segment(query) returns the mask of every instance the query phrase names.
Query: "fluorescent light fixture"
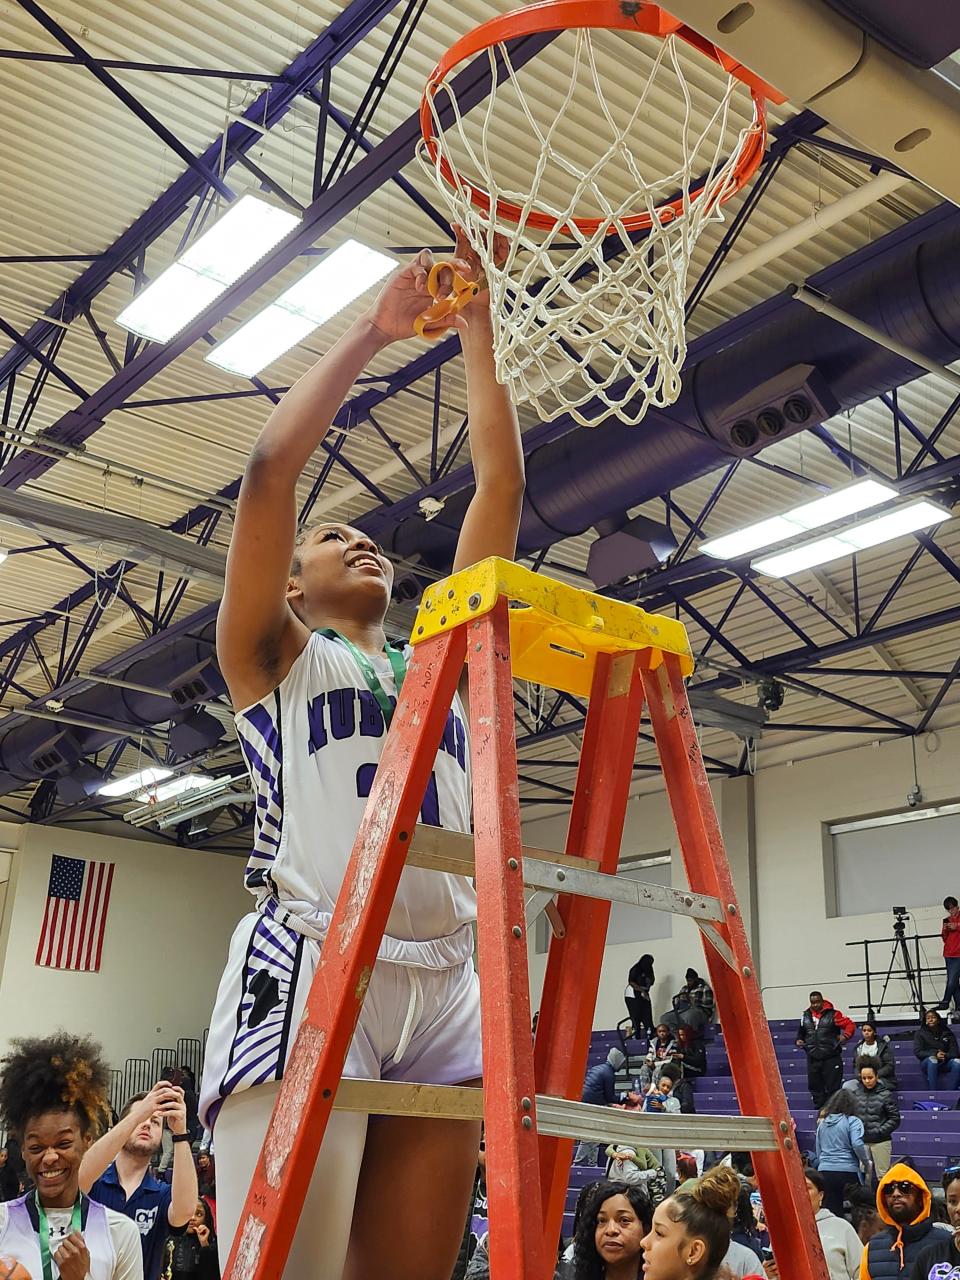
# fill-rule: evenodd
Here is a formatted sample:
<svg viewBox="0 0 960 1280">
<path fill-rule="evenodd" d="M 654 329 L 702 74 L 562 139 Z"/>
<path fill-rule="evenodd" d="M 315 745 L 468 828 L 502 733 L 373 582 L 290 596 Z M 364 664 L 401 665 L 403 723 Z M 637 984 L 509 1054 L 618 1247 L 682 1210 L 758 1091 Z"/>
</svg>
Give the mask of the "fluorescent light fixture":
<svg viewBox="0 0 960 1280">
<path fill-rule="evenodd" d="M 172 776 L 173 770 L 161 767 L 150 767 L 111 781 L 98 788 L 98 794 L 113 797 L 121 797 L 156 783 Z"/>
<path fill-rule="evenodd" d="M 289 210 L 278 208 L 252 195 L 245 195 L 231 205 L 217 223 L 196 240 L 175 262 L 139 293 L 117 318 L 117 324 L 154 342 L 167 342 L 287 235 L 300 221 L 299 216 Z"/>
<path fill-rule="evenodd" d="M 211 350 L 205 358 L 209 362 L 229 372 L 248 377 L 254 376 L 333 317 L 386 276 L 396 265 L 396 259 L 351 239 L 329 253 L 312 269 L 274 301 Z"/>
<path fill-rule="evenodd" d="M 837 533 L 753 562 L 751 568 L 773 576 L 786 577 L 805 569 L 829 562 L 918 530 L 930 527 L 950 518 L 951 512 L 924 500 L 909 504 L 887 514 L 854 525 Z"/>
<path fill-rule="evenodd" d="M 184 774 L 175 777 L 162 785 L 138 795 L 137 799 L 139 803 L 147 803 L 152 801 L 158 803 L 171 799 L 189 791 L 197 790 L 210 785 L 214 780 L 211 776 L 196 774 Z"/>
<path fill-rule="evenodd" d="M 733 559 L 768 546 L 772 546 L 798 534 L 819 528 L 897 497 L 896 490 L 872 480 L 864 480 L 767 519 L 701 544 L 699 551 L 716 558 Z"/>
</svg>

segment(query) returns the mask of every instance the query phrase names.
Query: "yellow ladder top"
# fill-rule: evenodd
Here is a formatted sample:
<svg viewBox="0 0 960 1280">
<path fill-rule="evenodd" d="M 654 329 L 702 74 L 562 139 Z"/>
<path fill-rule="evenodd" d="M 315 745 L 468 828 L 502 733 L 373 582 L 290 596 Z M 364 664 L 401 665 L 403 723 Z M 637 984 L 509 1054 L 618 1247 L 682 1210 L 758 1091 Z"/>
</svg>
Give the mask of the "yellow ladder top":
<svg viewBox="0 0 960 1280">
<path fill-rule="evenodd" d="M 677 654 L 684 677 L 692 673 L 694 664 L 686 629 L 679 621 L 557 581 L 513 562 L 492 556 L 431 585 L 424 593 L 411 636 L 413 646 L 490 612 L 502 596 L 516 606 L 510 610 L 512 667 L 514 676 L 579 696 L 589 696 L 597 654 L 647 651 L 649 669 L 661 666 L 664 654 Z"/>
</svg>

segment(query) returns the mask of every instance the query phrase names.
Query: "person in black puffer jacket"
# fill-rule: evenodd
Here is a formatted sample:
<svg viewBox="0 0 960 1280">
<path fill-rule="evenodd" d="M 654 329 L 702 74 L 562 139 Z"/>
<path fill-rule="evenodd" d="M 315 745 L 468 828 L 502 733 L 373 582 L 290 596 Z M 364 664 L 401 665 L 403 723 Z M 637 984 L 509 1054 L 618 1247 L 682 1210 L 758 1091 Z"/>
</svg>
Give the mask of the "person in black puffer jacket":
<svg viewBox="0 0 960 1280">
<path fill-rule="evenodd" d="M 855 1101 L 857 1114 L 864 1126 L 864 1140 L 869 1149 L 877 1178 L 882 1178 L 890 1167 L 892 1156 L 892 1136 L 901 1124 L 900 1111 L 895 1097 L 879 1080 L 875 1067 L 868 1063 L 862 1065 L 858 1074 L 858 1079 L 851 1091 Z"/>
<path fill-rule="evenodd" d="M 810 1005 L 803 1013 L 798 1030 L 796 1044 L 804 1050 L 807 1056 L 808 1085 L 815 1107 L 820 1108 L 841 1086 L 843 1077 L 842 1046 L 856 1031 L 854 1023 L 824 998 L 820 991 L 810 992 Z"/>
<path fill-rule="evenodd" d="M 937 1011 L 929 1010 L 925 1017 L 925 1024 L 919 1028 L 914 1037 L 914 1053 L 923 1066 L 928 1085 L 931 1090 L 942 1088 L 955 1091 L 960 1083 L 960 1051 L 955 1037 Z M 940 1079 L 941 1071 L 945 1075 Z"/>
</svg>

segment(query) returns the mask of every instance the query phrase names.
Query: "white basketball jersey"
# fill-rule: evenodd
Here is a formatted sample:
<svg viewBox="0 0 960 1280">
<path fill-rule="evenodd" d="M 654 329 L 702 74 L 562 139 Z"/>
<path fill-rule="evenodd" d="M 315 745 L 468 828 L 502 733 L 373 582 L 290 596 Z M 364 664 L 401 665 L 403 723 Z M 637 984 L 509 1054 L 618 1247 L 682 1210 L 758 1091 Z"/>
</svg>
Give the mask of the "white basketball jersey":
<svg viewBox="0 0 960 1280">
<path fill-rule="evenodd" d="M 32 1192 L 25 1196 L 0 1206 L 0 1254 L 15 1259 L 24 1265 L 32 1277 L 41 1278 L 43 1274 L 38 1232 L 39 1226 L 34 1205 L 34 1196 Z M 109 1224 L 109 1212 L 104 1206 L 84 1198 L 82 1234 L 90 1256 L 90 1265 L 86 1280 L 114 1280 L 117 1256 Z M 50 1236 L 51 1256 L 60 1247 L 61 1239 Z M 55 1260 L 51 1257 L 52 1275 L 55 1279 L 61 1275 Z"/>
<path fill-rule="evenodd" d="M 334 908 L 386 736 L 385 718 L 354 657 L 340 641 L 314 633 L 277 690 L 235 716 L 238 733 L 256 795 L 255 841 L 244 880 L 264 911 L 278 905 L 310 926 L 322 927 Z M 404 870 L 387 927 L 388 937 L 417 942 L 446 936 L 476 917 L 475 893 L 468 879 L 410 867 Z M 463 833 L 470 830 L 471 780 L 464 708 L 457 696 L 448 717 L 419 820 Z M 397 689 L 386 654 L 370 658 L 385 692 L 394 699 Z"/>
</svg>

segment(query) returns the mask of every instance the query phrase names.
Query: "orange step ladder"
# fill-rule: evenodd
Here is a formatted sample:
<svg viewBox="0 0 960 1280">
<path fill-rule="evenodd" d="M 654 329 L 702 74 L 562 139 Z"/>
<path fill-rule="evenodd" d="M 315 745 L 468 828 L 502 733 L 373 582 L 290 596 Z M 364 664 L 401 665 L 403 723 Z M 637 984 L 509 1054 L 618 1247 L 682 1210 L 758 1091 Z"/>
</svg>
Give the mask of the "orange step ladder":
<svg viewBox="0 0 960 1280">
<path fill-rule="evenodd" d="M 490 1264 L 492 1280 L 549 1280 L 554 1270 L 574 1137 L 663 1147 L 751 1150 L 774 1249 L 789 1280 L 827 1280 L 796 1143 L 684 685 L 694 663 L 681 623 L 580 590 L 494 557 L 433 585 L 425 593 L 411 637 L 414 651 L 229 1258 L 224 1280 L 276 1280 L 282 1276 L 331 1109 L 484 1120 L 489 1159 Z M 609 911 L 613 900 L 688 915 L 699 924 L 743 1117 L 646 1115 L 580 1104 Z M 402 870 L 406 864 L 475 876 L 484 1071 L 483 1089 L 340 1079 Z M 522 845 L 513 706 L 514 677 L 590 699 L 565 852 L 554 854 Z M 640 720 L 647 705 L 690 886 L 687 892 L 615 877 Z M 417 825 L 417 818 L 464 661 L 468 663 L 475 830 L 472 836 Z M 535 1043 L 531 1040 L 524 888 L 549 896 L 553 929 Z"/>
</svg>

